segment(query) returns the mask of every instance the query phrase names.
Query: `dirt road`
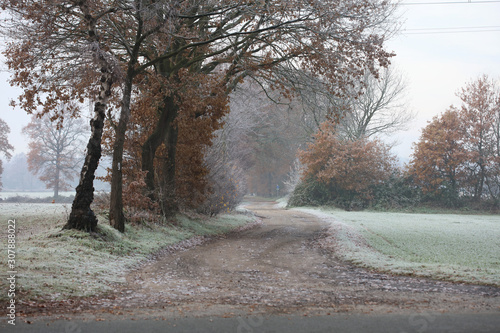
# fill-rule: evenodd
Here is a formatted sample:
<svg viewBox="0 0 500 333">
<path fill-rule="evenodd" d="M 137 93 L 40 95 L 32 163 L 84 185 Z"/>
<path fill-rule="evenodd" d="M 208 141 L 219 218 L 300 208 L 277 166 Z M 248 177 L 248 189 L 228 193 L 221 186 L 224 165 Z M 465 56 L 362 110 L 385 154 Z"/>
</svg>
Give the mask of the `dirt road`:
<svg viewBox="0 0 500 333">
<path fill-rule="evenodd" d="M 273 202 L 254 202 L 247 207 L 262 219 L 263 224 L 259 227 L 180 252 L 165 255 L 128 276 L 128 285 L 110 303 L 121 308 L 175 308 L 181 311 L 193 312 L 199 315 L 208 314 L 231 315 L 238 313 L 323 314 L 341 312 L 361 313 L 450 312 L 500 312 L 500 289 L 491 287 L 460 284 L 372 272 L 351 265 L 336 258 L 335 254 L 320 248 L 317 241 L 324 236 L 325 224 L 312 216 L 304 213 L 276 208 Z"/>
</svg>

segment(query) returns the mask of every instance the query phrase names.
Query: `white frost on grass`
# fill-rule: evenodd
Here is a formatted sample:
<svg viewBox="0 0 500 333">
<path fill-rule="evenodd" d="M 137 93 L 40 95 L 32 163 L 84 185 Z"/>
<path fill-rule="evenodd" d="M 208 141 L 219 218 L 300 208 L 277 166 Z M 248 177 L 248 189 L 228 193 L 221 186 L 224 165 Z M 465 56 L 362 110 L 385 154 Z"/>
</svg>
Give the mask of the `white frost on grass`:
<svg viewBox="0 0 500 333">
<path fill-rule="evenodd" d="M 0 203 L 0 216 L 3 218 L 7 217 L 10 219 L 22 220 L 22 218 L 27 217 L 34 217 L 38 215 L 47 216 L 51 215 L 58 216 L 67 213 L 69 216 L 69 211 L 71 208 L 71 204 L 62 204 L 40 203 Z"/>
<path fill-rule="evenodd" d="M 7 246 L 7 221 L 16 218 L 16 257 L 17 285 L 20 290 L 28 291 L 32 297 L 49 297 L 55 299 L 62 299 L 71 296 L 84 296 L 97 294 L 112 290 L 115 284 L 125 282 L 125 277 L 128 271 L 148 258 L 162 248 L 183 241 L 190 242 L 200 236 L 221 234 L 242 226 L 254 220 L 252 216 L 236 215 L 224 215 L 211 219 L 200 217 L 179 216 L 180 227 L 150 224 L 135 226 L 127 224 L 125 233 L 123 234 L 110 227 L 105 218 L 99 217 L 99 232 L 92 234 L 71 230 L 61 230 L 69 213 L 68 205 L 48 204 L 12 204 L 0 203 L 0 225 L 4 232 L 0 236 L 2 242 L 1 251 L 6 254 Z M 1 276 L 0 289 L 7 290 L 7 280 Z M 6 292 L 0 299 L 5 300 Z"/>
<path fill-rule="evenodd" d="M 0 191 L 0 199 L 7 199 L 15 197 L 26 197 L 36 199 L 46 198 L 48 199 L 53 197 L 54 193 L 53 191 L 41 191 L 33 192 L 15 191 L 9 192 L 11 191 L 3 191 L 3 189 L 1 193 Z M 76 192 L 74 191 L 63 191 L 58 193 L 60 194 L 58 195 L 67 197 L 71 196 L 74 196 Z M 51 200 L 47 200 L 47 203 L 50 203 Z"/>
<path fill-rule="evenodd" d="M 315 215 L 330 223 L 330 236 L 323 241 L 325 246 L 329 246 L 335 249 L 340 257 L 362 266 L 403 274 L 409 274 L 449 280 L 488 284 L 500 286 L 500 216 L 486 215 L 422 214 L 363 212 L 349 212 L 332 209 L 328 210 L 322 209 L 298 208 L 298 210 Z"/>
</svg>

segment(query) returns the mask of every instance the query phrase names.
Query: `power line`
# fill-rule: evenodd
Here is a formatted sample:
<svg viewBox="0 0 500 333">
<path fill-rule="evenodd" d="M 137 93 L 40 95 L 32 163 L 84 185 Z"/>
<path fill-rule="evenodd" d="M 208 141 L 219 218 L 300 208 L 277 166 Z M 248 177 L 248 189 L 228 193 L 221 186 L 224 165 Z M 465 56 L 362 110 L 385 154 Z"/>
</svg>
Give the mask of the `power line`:
<svg viewBox="0 0 500 333">
<path fill-rule="evenodd" d="M 429 28 L 423 28 L 407 29 L 403 30 L 403 33 L 408 35 L 411 34 L 431 34 L 454 33 L 464 33 L 485 32 L 489 32 L 500 31 L 500 26 L 480 26 L 472 27 L 451 27 Z"/>
<path fill-rule="evenodd" d="M 466 26 L 464 27 L 443 27 L 423 28 L 419 28 L 405 29 L 405 31 L 412 31 L 431 30 L 444 30 L 471 29 L 490 29 L 494 28 L 495 29 L 500 28 L 500 26 Z"/>
<path fill-rule="evenodd" d="M 438 31 L 418 32 L 407 32 L 409 33 L 404 32 L 403 34 L 408 35 L 429 34 L 444 34 L 463 33 L 470 33 L 489 32 L 500 32 L 500 29 L 491 29 L 489 30 L 473 30 L 453 31 Z"/>
<path fill-rule="evenodd" d="M 470 1 L 457 1 L 437 2 L 402 2 L 397 5 L 405 6 L 426 5 L 445 5 L 466 4 L 479 4 L 496 3 L 500 3 L 500 0 L 482 0 L 474 1 L 468 0 Z"/>
</svg>

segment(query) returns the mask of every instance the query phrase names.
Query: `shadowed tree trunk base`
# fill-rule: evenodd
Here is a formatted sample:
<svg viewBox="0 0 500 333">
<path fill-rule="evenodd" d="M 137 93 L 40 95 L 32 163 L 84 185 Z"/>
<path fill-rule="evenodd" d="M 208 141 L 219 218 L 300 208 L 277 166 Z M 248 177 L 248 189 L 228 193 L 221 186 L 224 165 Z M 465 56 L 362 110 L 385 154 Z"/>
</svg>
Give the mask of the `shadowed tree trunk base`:
<svg viewBox="0 0 500 333">
<path fill-rule="evenodd" d="M 69 219 L 67 224 L 62 229 L 73 229 L 90 232 L 95 232 L 96 230 L 98 221 L 93 211 L 89 208 L 84 207 L 79 209 L 72 208 L 72 212 Z"/>
</svg>

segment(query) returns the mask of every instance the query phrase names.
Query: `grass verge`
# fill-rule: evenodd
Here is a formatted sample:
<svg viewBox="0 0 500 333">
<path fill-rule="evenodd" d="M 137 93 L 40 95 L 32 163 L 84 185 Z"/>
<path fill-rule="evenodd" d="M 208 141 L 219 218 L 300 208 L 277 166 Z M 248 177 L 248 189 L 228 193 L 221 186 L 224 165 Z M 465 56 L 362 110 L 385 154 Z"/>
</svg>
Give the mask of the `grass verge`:
<svg viewBox="0 0 500 333">
<path fill-rule="evenodd" d="M 49 298 L 55 300 L 62 299 L 72 296 L 87 296 L 104 293 L 112 289 L 113 285 L 124 283 L 127 272 L 161 249 L 200 236 L 213 236 L 226 233 L 255 221 L 252 216 L 237 213 L 224 215 L 214 218 L 178 215 L 178 226 L 151 224 L 133 225 L 127 224 L 126 232 L 122 234 L 109 226 L 108 221 L 103 217 L 99 217 L 98 232 L 89 233 L 72 230 L 61 230 L 67 218 L 69 211 L 68 205 L 50 204 L 4 204 L 0 205 L 0 225 L 3 231 L 0 237 L 2 241 L 2 252 L 7 260 L 7 222 L 12 219 L 16 219 L 16 249 L 15 268 L 17 272 L 16 286 L 18 291 L 30 298 Z M 0 290 L 8 290 L 6 277 L 1 277 Z M 0 301 L 7 301 L 7 292 L 0 294 Z"/>
</svg>

